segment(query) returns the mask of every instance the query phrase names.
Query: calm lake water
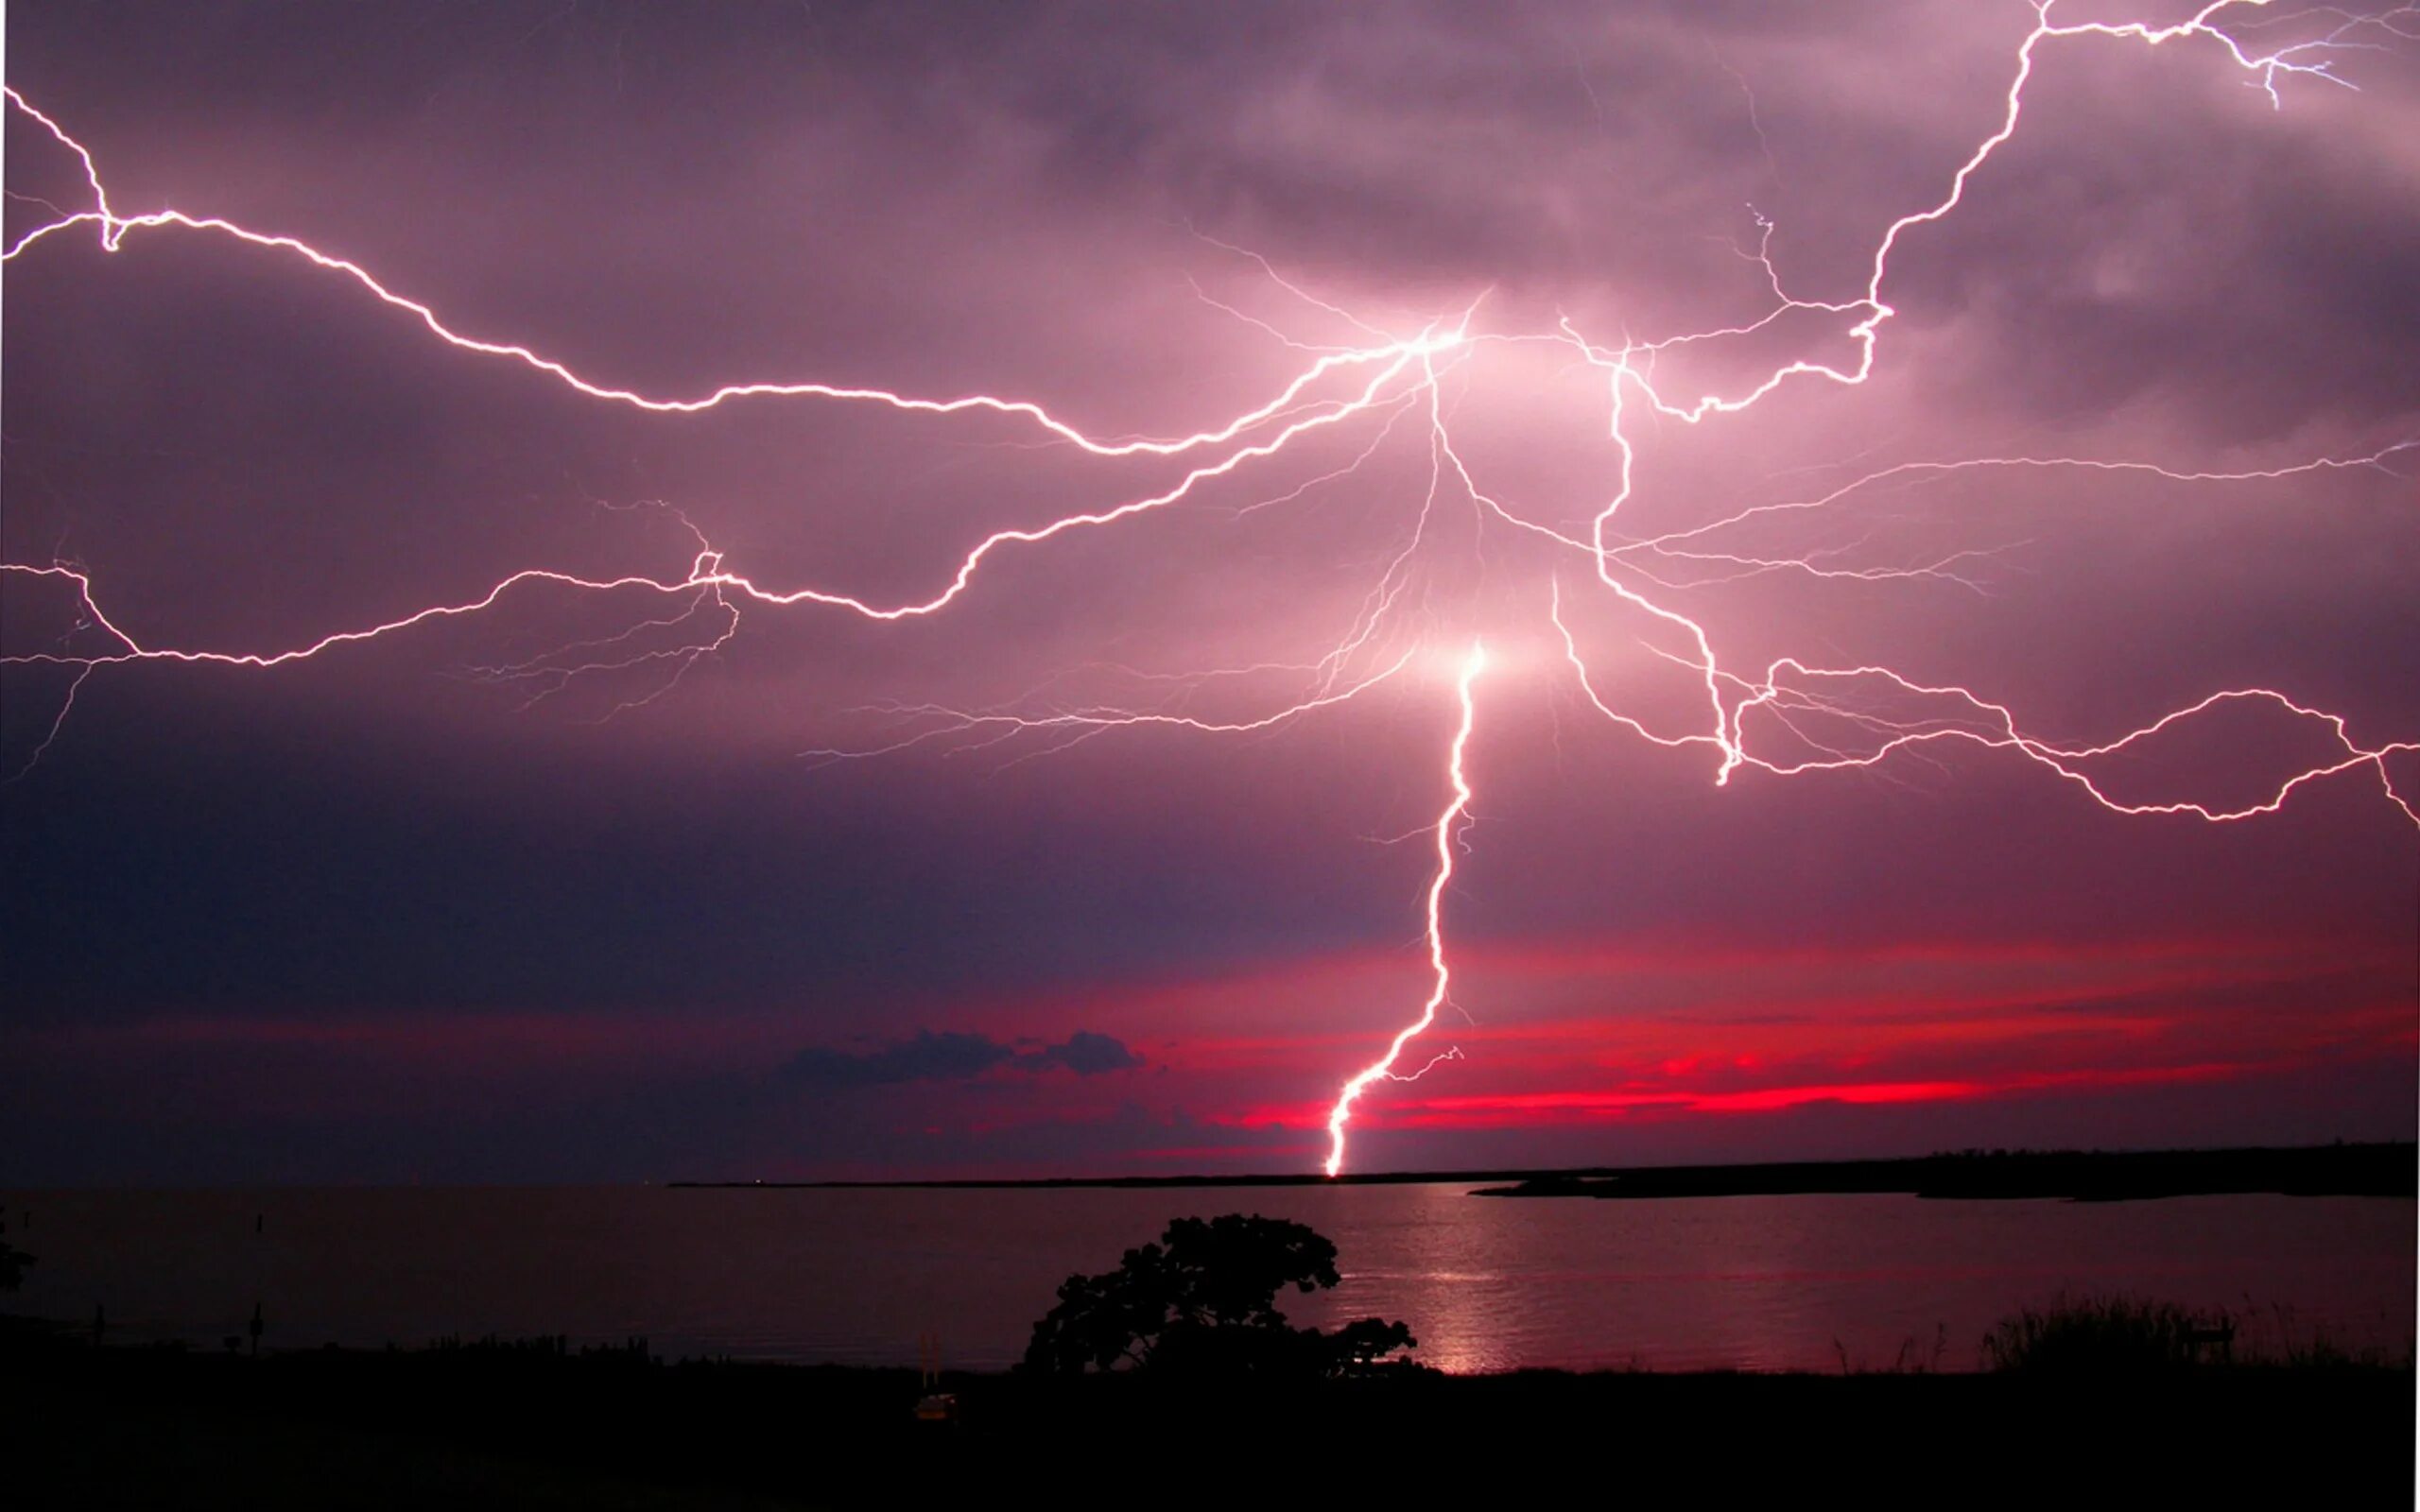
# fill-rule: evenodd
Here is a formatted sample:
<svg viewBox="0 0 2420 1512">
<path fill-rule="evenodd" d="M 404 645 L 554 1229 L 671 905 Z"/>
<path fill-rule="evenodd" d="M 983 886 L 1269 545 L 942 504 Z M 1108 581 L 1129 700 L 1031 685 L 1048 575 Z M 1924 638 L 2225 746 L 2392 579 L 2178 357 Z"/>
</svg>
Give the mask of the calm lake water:
<svg viewBox="0 0 2420 1512">
<path fill-rule="evenodd" d="M 954 1368 L 1009 1365 L 1067 1273 L 1106 1269 L 1178 1214 L 1255 1211 L 1307 1222 L 1338 1243 L 1342 1285 L 1288 1306 L 1298 1323 L 1380 1314 L 1409 1321 L 1429 1364 L 1462 1372 L 1528 1366 L 1784 1369 L 1890 1365 L 1907 1344 L 1945 1369 L 1974 1369 L 1980 1337 L 2005 1311 L 2068 1292 L 2124 1290 L 2204 1307 L 2258 1308 L 2273 1337 L 2282 1309 L 2292 1331 L 2409 1353 L 2414 1330 L 2415 1203 L 2409 1199 L 2217 1197 L 2112 1204 L 1933 1201 L 1870 1195 L 1607 1201 L 1480 1199 L 1460 1185 L 1191 1191 L 881 1191 L 579 1189 L 360 1189 L 216 1193 L 37 1192 L 4 1194 L 12 1240 L 41 1258 L 10 1310 L 78 1318 L 105 1304 L 113 1340 L 184 1337 L 210 1348 L 264 1306 L 268 1348 L 418 1343 L 446 1335 L 564 1333 L 580 1342 L 647 1335 L 657 1353 L 912 1366 L 920 1333 L 938 1332 Z"/>
</svg>

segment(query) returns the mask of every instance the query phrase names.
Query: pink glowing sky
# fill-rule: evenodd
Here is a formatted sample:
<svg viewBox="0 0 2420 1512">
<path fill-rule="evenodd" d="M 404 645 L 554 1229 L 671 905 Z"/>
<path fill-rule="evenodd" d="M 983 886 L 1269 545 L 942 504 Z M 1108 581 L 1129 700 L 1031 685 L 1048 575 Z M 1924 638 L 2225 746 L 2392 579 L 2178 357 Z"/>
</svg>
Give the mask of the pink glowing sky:
<svg viewBox="0 0 2420 1512">
<path fill-rule="evenodd" d="M 1421 918 L 1462 649 L 1483 637 L 1465 850 L 1445 902 L 1461 1058 L 1360 1105 L 1357 1169 L 1916 1153 L 1966 1144 L 2150 1145 L 2408 1135 L 2419 1095 L 2415 828 L 2366 769 L 2315 782 L 2253 821 L 2118 816 L 2009 751 L 1934 746 L 1869 768 L 1783 777 L 1633 739 L 1588 705 L 1547 610 L 1558 572 L 1597 686 L 1637 717 L 1683 729 L 1703 685 L 1564 553 L 1445 489 L 1411 548 L 1436 456 L 1425 397 L 1323 429 L 1150 515 L 1000 554 L 946 613 L 889 625 L 816 606 L 753 607 L 718 650 L 555 683 L 484 675 L 667 613 L 666 599 L 529 589 L 470 615 L 267 671 L 156 663 L 100 667 L 39 764 L 0 791 L 9 1009 L 0 1019 L 0 1178 L 50 1181 L 1009 1175 L 1315 1167 L 1335 1089 L 1415 1012 L 1429 985 Z M 1466 312 L 1485 337 L 1583 330 L 1599 345 L 1753 320 L 1770 306 L 1757 215 L 1793 294 L 1853 298 L 1885 226 L 1931 203 L 1998 120 L 2031 7 L 1989 5 L 1269 8 L 21 7 L 8 18 L 7 80 L 93 149 L 121 215 L 175 206 L 329 248 L 470 330 L 650 394 L 768 377 L 1030 399 L 1094 437 L 1188 435 L 1267 402 L 1325 347 L 1372 337 L 1271 276 L 1400 337 Z M 2065 456 L 2237 474 L 2387 453 L 2385 464 L 2232 483 L 2067 468 L 1912 472 L 1721 540 L 1728 553 L 1947 576 L 1863 579 L 1667 559 L 1652 589 L 1749 672 L 1785 655 L 1976 689 L 2055 742 L 2105 740 L 2225 688 L 2282 688 L 2373 744 L 2420 739 L 2420 46 L 2388 27 L 2273 100 L 2211 41 L 2046 43 L 2021 124 L 1950 215 L 1906 237 L 1871 380 L 1788 386 L 1741 416 L 1639 421 L 1627 535 L 1667 533 L 1913 462 Z M 266 653 L 481 594 L 514 571 L 681 578 L 704 536 L 735 572 L 898 602 L 934 594 L 977 541 L 1167 487 L 1166 458 L 1090 456 L 1017 419 L 768 399 L 655 416 L 450 348 L 347 281 L 222 236 L 51 236 L 8 264 L 0 323 L 0 561 L 76 564 L 119 627 L 143 643 Z M 1568 343 L 1484 341 L 1435 394 L 1471 472 L 1527 517 L 1582 534 L 1617 484 L 1603 374 Z M 2256 803 L 2327 752 L 2312 724 L 2230 705 L 2095 772 L 2118 802 Z M 864 760 L 828 760 L 937 728 L 903 704 L 1039 713 L 1117 705 L 1240 722 L 1289 705 L 1385 580 L 1401 586 L 1354 665 L 1404 671 L 1355 699 L 1249 735 L 1115 729 L 1075 743 L 986 725 Z M 1676 389 L 1738 388 L 1792 357 L 1853 365 L 1847 320 L 1798 311 L 1754 336 L 1659 360 Z M 9 241 L 89 196 L 73 157 L 17 112 L 6 134 Z M 61 583 L 11 576 L 0 600 L 8 653 L 96 648 Z M 0 666 L 0 764 L 15 772 L 52 729 L 73 668 Z M 2190 8 L 2065 4 L 2059 18 L 2182 20 Z"/>
</svg>

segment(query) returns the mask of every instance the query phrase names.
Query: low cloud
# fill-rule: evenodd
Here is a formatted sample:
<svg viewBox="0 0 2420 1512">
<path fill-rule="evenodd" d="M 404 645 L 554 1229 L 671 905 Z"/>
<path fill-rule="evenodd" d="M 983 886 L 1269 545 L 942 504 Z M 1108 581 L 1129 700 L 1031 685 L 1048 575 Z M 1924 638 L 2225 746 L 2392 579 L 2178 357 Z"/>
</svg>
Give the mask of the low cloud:
<svg viewBox="0 0 2420 1512">
<path fill-rule="evenodd" d="M 910 1037 L 860 1049 L 811 1047 L 799 1053 L 784 1067 L 783 1077 L 792 1084 L 828 1090 L 849 1090 L 912 1083 L 969 1081 L 996 1070 L 1031 1074 L 1059 1070 L 1087 1076 L 1140 1068 L 1146 1062 L 1118 1039 L 1092 1031 L 1077 1031 L 1063 1041 L 1004 1041 L 975 1032 L 920 1030 Z"/>
<path fill-rule="evenodd" d="M 1120 1040 L 1108 1035 L 1088 1031 L 1077 1031 L 1062 1043 L 1043 1045 L 1040 1049 L 1017 1057 L 1014 1063 L 1030 1070 L 1061 1068 L 1084 1076 L 1141 1068 L 1146 1062 Z"/>
</svg>

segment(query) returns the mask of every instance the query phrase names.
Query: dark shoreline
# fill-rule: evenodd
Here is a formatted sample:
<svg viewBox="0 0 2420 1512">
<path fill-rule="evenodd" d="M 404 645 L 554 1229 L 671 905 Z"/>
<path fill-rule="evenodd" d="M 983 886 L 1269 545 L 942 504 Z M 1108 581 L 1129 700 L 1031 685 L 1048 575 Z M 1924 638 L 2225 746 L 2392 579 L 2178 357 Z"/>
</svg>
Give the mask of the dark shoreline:
<svg viewBox="0 0 2420 1512">
<path fill-rule="evenodd" d="M 1132 1377 L 1060 1379 L 951 1372 L 940 1383 L 961 1405 L 957 1423 L 917 1422 L 911 1408 L 926 1389 L 912 1370 L 653 1360 L 643 1348 L 569 1352 L 548 1340 L 406 1350 L 306 1350 L 260 1356 L 158 1348 L 92 1348 L 0 1320 L 0 1420 L 9 1427 L 11 1486 L 52 1486 L 45 1506 L 691 1507 L 852 1506 L 964 1499 L 1229 1506 L 1240 1495 L 1283 1507 L 1381 1489 L 1413 1506 L 1468 1493 L 1532 1498 L 1578 1484 L 1731 1505 L 1758 1493 L 1803 1496 L 1812 1485 L 1858 1487 L 1863 1500 L 1916 1502 L 2029 1486 L 2068 1506 L 2171 1504 L 2411 1505 L 2413 1374 L 2408 1367 L 2231 1365 L 2147 1375 L 2045 1379 L 2008 1374 L 1431 1373 L 1232 1390 L 1184 1389 Z"/>
<path fill-rule="evenodd" d="M 2164 1151 L 1965 1151 L 1906 1159 L 1716 1165 L 1402 1172 L 1323 1176 L 1298 1173 L 1049 1178 L 852 1181 L 674 1181 L 670 1187 L 698 1190 L 1007 1190 L 1269 1188 L 1417 1184 L 1493 1184 L 1474 1195 L 1618 1198 L 1882 1194 L 1945 1199 L 2061 1198 L 2083 1201 L 2138 1200 L 2188 1195 L 2256 1194 L 2420 1197 L 2420 1146 L 2408 1143 Z"/>
<path fill-rule="evenodd" d="M 1498 1197 L 1562 1196 L 1632 1200 L 1688 1196 L 1886 1194 L 1951 1200 L 2057 1199 L 2105 1202 L 2225 1194 L 2401 1197 L 2420 1196 L 2420 1149 L 2410 1143 L 2198 1151 L 2115 1152 L 1969 1152 L 1899 1160 L 1637 1170 L 1615 1175 L 1536 1177 L 1473 1194 Z"/>
<path fill-rule="evenodd" d="M 687 1179 L 666 1182 L 667 1188 L 701 1190 L 1056 1190 L 1081 1189 L 1177 1190 L 1209 1188 L 1264 1188 L 1473 1183 L 1623 1174 L 1618 1167 L 1456 1170 L 1344 1174 L 1334 1177 L 1302 1172 L 1211 1174 L 1159 1176 L 836 1180 Z"/>
</svg>

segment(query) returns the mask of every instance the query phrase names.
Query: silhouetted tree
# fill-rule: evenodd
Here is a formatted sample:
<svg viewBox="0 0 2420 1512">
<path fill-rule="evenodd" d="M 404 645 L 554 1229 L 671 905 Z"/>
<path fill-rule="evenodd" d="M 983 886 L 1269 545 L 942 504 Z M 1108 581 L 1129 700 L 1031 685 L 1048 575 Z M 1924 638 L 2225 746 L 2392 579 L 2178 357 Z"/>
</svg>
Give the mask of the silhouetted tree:
<svg viewBox="0 0 2420 1512">
<path fill-rule="evenodd" d="M 1348 1325 L 1332 1336 L 1288 1325 L 1276 1302 L 1288 1286 L 1305 1294 L 1338 1284 L 1335 1246 L 1308 1227 L 1288 1221 L 1231 1213 L 1209 1220 L 1187 1218 L 1171 1221 L 1159 1242 L 1128 1250 L 1113 1273 L 1071 1276 L 1058 1290 L 1059 1303 L 1036 1324 L 1024 1364 L 1029 1371 L 1065 1374 L 1130 1368 L 1184 1376 L 1252 1374 L 1308 1377 L 1367 1372 L 1386 1354 L 1415 1343 L 1405 1324 L 1371 1318 Z"/>
<path fill-rule="evenodd" d="M 6 1239 L 7 1228 L 4 1213 L 0 1213 L 0 1291 L 13 1292 L 22 1285 L 26 1269 L 35 1263 L 36 1257 L 10 1245 Z"/>
</svg>

